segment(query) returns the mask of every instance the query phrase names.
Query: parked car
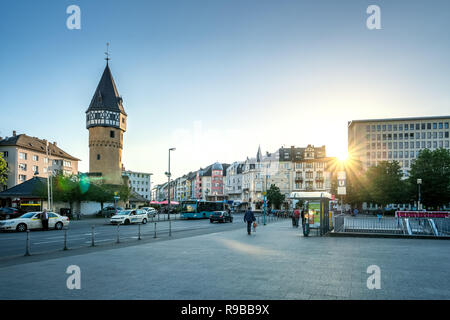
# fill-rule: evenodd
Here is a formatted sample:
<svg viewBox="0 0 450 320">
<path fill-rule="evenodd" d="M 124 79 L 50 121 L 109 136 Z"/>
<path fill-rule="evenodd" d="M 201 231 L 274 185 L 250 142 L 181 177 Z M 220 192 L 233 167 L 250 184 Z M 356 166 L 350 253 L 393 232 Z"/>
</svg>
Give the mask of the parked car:
<svg viewBox="0 0 450 320">
<path fill-rule="evenodd" d="M 0 221 L 0 230 L 5 231 L 16 231 L 23 232 L 27 230 L 42 229 L 42 222 L 40 216 L 42 212 L 29 212 L 24 214 L 17 218 L 12 219 L 3 221 Z M 64 227 L 69 225 L 69 218 L 58 214 L 53 212 L 48 212 L 49 219 L 48 224 L 49 229 L 53 229 L 60 230 Z"/>
<path fill-rule="evenodd" d="M 141 208 L 141 209 L 145 210 L 148 216 L 148 218 L 155 217 L 158 212 L 155 208 L 151 207 L 145 207 Z"/>
<path fill-rule="evenodd" d="M 233 220 L 233 218 L 231 214 L 226 211 L 216 211 L 211 214 L 210 217 L 210 223 L 213 223 L 214 221 L 221 222 L 232 222 Z"/>
<path fill-rule="evenodd" d="M 0 208 L 0 220 L 5 220 L 19 217 L 20 216 L 24 213 L 22 212 L 20 212 L 18 208 L 6 207 L 2 208 Z"/>
<path fill-rule="evenodd" d="M 97 214 L 98 216 L 110 218 L 111 217 L 116 213 L 116 208 L 113 206 L 108 206 L 104 208 L 102 209 L 104 210 L 99 210 Z M 121 207 L 117 207 L 117 212 L 125 210 Z"/>
<path fill-rule="evenodd" d="M 122 224 L 127 225 L 133 223 L 139 223 L 146 224 L 148 220 L 148 216 L 146 211 L 142 209 L 133 209 L 131 210 L 124 210 L 119 212 L 111 217 L 110 222 L 112 224 Z"/>
</svg>

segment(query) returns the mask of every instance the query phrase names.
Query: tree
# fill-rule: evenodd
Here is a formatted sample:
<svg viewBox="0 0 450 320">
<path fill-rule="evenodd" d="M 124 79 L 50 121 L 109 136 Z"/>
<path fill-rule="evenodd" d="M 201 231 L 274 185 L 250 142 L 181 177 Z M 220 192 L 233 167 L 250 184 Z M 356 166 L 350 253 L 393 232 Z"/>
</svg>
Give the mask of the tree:
<svg viewBox="0 0 450 320">
<path fill-rule="evenodd" d="M 408 190 L 411 199 L 418 200 L 418 192 L 417 179 L 422 179 L 421 190 L 421 202 L 427 206 L 434 207 L 445 205 L 450 203 L 450 150 L 441 148 L 433 151 L 427 149 L 421 150 L 416 160 L 412 162 L 408 180 Z"/>
<path fill-rule="evenodd" d="M 8 176 L 8 170 L 7 163 L 3 158 L 2 154 L 0 152 L 0 186 L 6 185 L 7 180 Z"/>
<path fill-rule="evenodd" d="M 364 178 L 364 173 L 361 161 L 351 158 L 343 162 L 336 160 L 336 162 L 330 164 L 330 171 L 332 171 L 331 180 L 331 193 L 337 195 L 337 171 L 344 171 L 346 174 L 346 195 L 342 196 L 343 202 L 360 208 L 367 197 L 366 182 Z M 340 198 L 339 194 L 337 197 Z"/>
<path fill-rule="evenodd" d="M 270 188 L 267 192 L 267 196 L 269 207 L 273 205 L 278 210 L 285 199 L 285 195 L 281 194 L 280 189 L 276 186 L 273 183 Z"/>
<path fill-rule="evenodd" d="M 369 167 L 365 175 L 365 181 L 367 188 L 367 192 L 365 202 L 373 202 L 382 206 L 383 210 L 387 204 L 396 203 L 404 203 L 407 197 L 406 186 L 406 181 L 401 179 L 403 176 L 401 168 L 397 161 L 390 162 L 382 161 L 376 166 Z"/>
</svg>

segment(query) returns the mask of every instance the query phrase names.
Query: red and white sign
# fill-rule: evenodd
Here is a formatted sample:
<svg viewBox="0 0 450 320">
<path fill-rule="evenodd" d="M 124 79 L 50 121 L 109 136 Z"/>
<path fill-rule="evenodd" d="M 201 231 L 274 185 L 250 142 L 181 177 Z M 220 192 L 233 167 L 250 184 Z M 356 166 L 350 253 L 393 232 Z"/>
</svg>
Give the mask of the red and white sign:
<svg viewBox="0 0 450 320">
<path fill-rule="evenodd" d="M 395 216 L 396 217 L 409 217 L 428 218 L 450 218 L 450 212 L 448 211 L 396 211 Z"/>
</svg>

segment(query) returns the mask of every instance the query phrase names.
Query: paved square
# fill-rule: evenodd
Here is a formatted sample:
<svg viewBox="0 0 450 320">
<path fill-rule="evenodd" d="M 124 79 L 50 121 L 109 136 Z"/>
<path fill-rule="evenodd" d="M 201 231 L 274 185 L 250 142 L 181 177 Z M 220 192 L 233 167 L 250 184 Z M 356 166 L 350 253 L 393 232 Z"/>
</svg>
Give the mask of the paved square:
<svg viewBox="0 0 450 320">
<path fill-rule="evenodd" d="M 450 299 L 450 243 L 444 240 L 322 237 L 302 237 L 300 229 L 293 229 L 289 219 L 264 226 L 260 226 L 255 234 L 247 236 L 244 223 L 241 230 L 227 231 L 180 239 L 169 240 L 42 261 L 22 264 L 0 268 L 0 299 L 206 299 Z M 81 290 L 68 290 L 65 284 L 69 275 L 64 272 L 69 265 L 78 265 L 81 269 Z M 368 290 L 366 283 L 369 276 L 366 271 L 371 264 L 381 268 L 381 289 Z"/>
</svg>

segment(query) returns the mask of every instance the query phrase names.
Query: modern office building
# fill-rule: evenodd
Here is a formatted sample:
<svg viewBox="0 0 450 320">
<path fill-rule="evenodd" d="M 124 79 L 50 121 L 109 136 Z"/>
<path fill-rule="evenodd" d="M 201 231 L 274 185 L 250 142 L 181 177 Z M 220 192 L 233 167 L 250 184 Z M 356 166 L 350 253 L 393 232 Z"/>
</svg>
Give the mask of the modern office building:
<svg viewBox="0 0 450 320">
<path fill-rule="evenodd" d="M 444 148 L 449 149 L 449 130 L 450 116 L 436 116 L 432 117 L 397 118 L 381 119 L 353 120 L 348 122 L 348 151 L 351 156 L 361 161 L 364 169 L 374 165 L 381 161 L 398 161 L 406 178 L 410 168 L 412 160 L 416 159 L 420 151 L 424 149 L 428 149 L 433 150 L 439 148 Z"/>
</svg>

